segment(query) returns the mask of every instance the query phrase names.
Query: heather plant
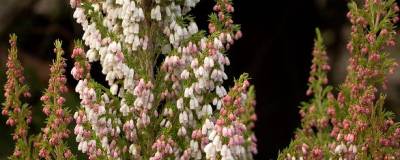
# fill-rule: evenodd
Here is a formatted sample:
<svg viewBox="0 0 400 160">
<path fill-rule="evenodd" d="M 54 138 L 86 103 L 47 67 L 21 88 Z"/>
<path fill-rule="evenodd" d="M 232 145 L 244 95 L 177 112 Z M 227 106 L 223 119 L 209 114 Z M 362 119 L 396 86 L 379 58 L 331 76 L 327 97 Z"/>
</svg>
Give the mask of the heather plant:
<svg viewBox="0 0 400 160">
<path fill-rule="evenodd" d="M 52 65 L 50 69 L 50 76 L 48 88 L 46 90 L 40 100 L 43 101 L 43 107 L 42 111 L 47 117 L 46 122 L 46 126 L 42 129 L 42 133 L 38 135 L 37 139 L 34 143 L 35 148 L 39 150 L 39 157 L 46 159 L 75 159 L 65 140 L 69 137 L 71 132 L 68 128 L 69 124 L 73 119 L 69 112 L 63 105 L 66 101 L 62 94 L 68 92 L 68 88 L 66 86 L 65 68 L 66 66 L 65 60 L 62 56 L 64 52 L 61 47 L 62 43 L 58 40 L 54 42 L 55 47 L 54 51 L 56 54 L 56 58 Z"/>
<path fill-rule="evenodd" d="M 318 30 L 313 53 L 313 58 L 309 81 L 309 89 L 306 94 L 312 96 L 311 100 L 303 104 L 301 108 L 302 124 L 300 129 L 296 131 L 295 137 L 289 147 L 279 154 L 279 159 L 398 159 L 400 155 L 400 124 L 394 122 L 392 114 L 384 110 L 385 95 L 384 91 L 386 87 L 385 83 L 387 75 L 393 73 L 397 65 L 385 50 L 386 46 L 395 46 L 395 28 L 393 24 L 399 21 L 396 13 L 400 10 L 393 0 L 381 1 L 365 0 L 362 6 L 354 2 L 349 3 L 349 12 L 347 16 L 352 24 L 350 42 L 346 45 L 350 55 L 346 79 L 337 90 L 337 97 L 332 92 L 334 87 L 327 85 L 327 72 L 330 68 L 327 61 L 328 60 L 322 38 Z M 377 92 L 380 88 L 383 92 Z"/>
<path fill-rule="evenodd" d="M 7 67 L 6 76 L 7 74 L 7 81 L 4 87 L 4 93 L 5 101 L 3 104 L 2 115 L 8 117 L 6 124 L 12 127 L 16 126 L 13 134 L 12 132 L 13 139 L 15 142 L 15 147 L 14 152 L 10 159 L 29 159 L 30 155 L 31 146 L 29 145 L 31 141 L 29 139 L 28 135 L 29 125 L 32 120 L 31 112 L 29 104 L 25 103 L 22 97 L 27 98 L 31 96 L 29 91 L 29 87 L 25 83 L 25 78 L 23 74 L 24 69 L 18 59 L 17 50 L 17 37 L 15 34 L 11 34 L 9 39 L 10 47 L 6 65 Z"/>
<path fill-rule="evenodd" d="M 228 78 L 224 71 L 226 65 L 231 64 L 225 53 L 241 35 L 238 24 L 234 24 L 231 16 L 234 11 L 231 0 L 217 0 L 209 20 L 208 32 L 198 29 L 193 17 L 188 13 L 199 0 L 172 1 L 148 0 L 85 1 L 71 0 L 71 6 L 75 9 L 74 17 L 84 30 L 83 41 L 76 41 L 72 56 L 76 61 L 71 73 L 78 82 L 75 91 L 80 94 L 81 106 L 74 116 L 76 123 L 74 131 L 77 137 L 78 149 L 92 159 L 226 159 L 252 159 L 252 154 L 256 153 L 256 140 L 252 131 L 253 123 L 256 118 L 254 111 L 254 89 L 249 84 L 247 73 L 235 81 L 234 87 L 227 91 L 222 82 Z M 105 76 L 106 84 L 98 83 L 91 75 L 92 63 L 101 63 L 101 71 Z"/>
</svg>

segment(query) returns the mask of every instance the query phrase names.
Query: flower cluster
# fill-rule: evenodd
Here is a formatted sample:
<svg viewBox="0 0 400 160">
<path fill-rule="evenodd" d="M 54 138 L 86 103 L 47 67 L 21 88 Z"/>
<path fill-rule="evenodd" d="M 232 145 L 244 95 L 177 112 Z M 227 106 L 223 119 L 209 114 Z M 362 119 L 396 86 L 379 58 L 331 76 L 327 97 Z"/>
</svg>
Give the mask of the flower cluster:
<svg viewBox="0 0 400 160">
<path fill-rule="evenodd" d="M 67 80 L 64 74 L 66 65 L 65 60 L 62 56 L 64 52 L 61 47 L 62 43 L 58 39 L 54 44 L 55 46 L 54 52 L 56 53 L 56 58 L 53 64 L 50 69 L 51 73 L 50 74 L 49 84 L 44 94 L 40 99 L 44 103 L 42 111 L 48 117 L 46 121 L 46 126 L 42 130 L 42 134 L 38 135 L 37 139 L 34 143 L 35 148 L 39 148 L 39 157 L 46 159 L 74 159 L 74 156 L 64 140 L 70 136 L 70 132 L 68 128 L 69 123 L 73 120 L 68 111 L 63 108 L 63 106 L 66 100 L 61 94 L 67 92 L 68 90 L 67 86 L 65 85 Z"/>
<path fill-rule="evenodd" d="M 253 108 L 255 104 L 253 87 L 249 88 L 249 83 L 247 79 L 247 74 L 240 76 L 240 79 L 235 82 L 235 86 L 229 91 L 229 93 L 222 98 L 222 106 L 216 120 L 213 122 L 206 119 L 206 122 L 203 126 L 201 132 L 209 132 L 205 138 L 210 141 L 204 148 L 207 158 L 213 159 L 217 159 L 218 152 L 222 159 L 248 159 L 252 157 L 250 153 L 257 153 L 256 143 L 256 139 L 254 134 L 250 132 L 250 131 L 254 125 L 253 122 L 257 119 Z"/>
<path fill-rule="evenodd" d="M 30 97 L 29 87 L 25 84 L 25 79 L 23 74 L 24 70 L 21 64 L 18 59 L 17 52 L 17 37 L 15 34 L 11 34 L 9 43 L 11 47 L 8 51 L 9 51 L 8 57 L 6 65 L 7 65 L 7 81 L 4 87 L 4 93 L 5 101 L 3 104 L 2 116 L 8 116 L 6 123 L 7 125 L 16 127 L 13 134 L 13 138 L 16 142 L 15 149 L 13 155 L 9 158 L 14 159 L 25 159 L 30 156 L 29 152 L 24 152 L 31 150 L 28 141 L 28 135 L 29 125 L 32 120 L 31 111 L 27 104 L 22 102 L 21 96 L 26 97 Z"/>
<path fill-rule="evenodd" d="M 397 14 L 399 10 L 398 6 L 393 0 L 385 1 L 378 1 L 366 0 L 361 8 L 354 2 L 349 3 L 350 10 L 347 16 L 352 24 L 351 39 L 347 46 L 350 53 L 349 65 L 347 69 L 348 74 L 345 80 L 341 86 L 336 97 L 329 92 L 332 90 L 330 86 L 326 87 L 326 71 L 330 69 L 326 64 L 325 51 L 322 42 L 321 36 L 318 34 L 315 46 L 313 63 L 310 80 L 310 90 L 306 93 L 313 94 L 313 98 L 309 103 L 305 103 L 301 109 L 302 121 L 302 129 L 296 132 L 296 136 L 288 148 L 280 154 L 280 159 L 385 159 L 397 159 L 400 155 L 400 131 L 399 124 L 394 122 L 390 114 L 383 109 L 385 94 L 378 92 L 379 87 L 386 88 L 385 82 L 387 74 L 392 74 L 397 64 L 388 55 L 383 48 L 395 45 L 394 35 L 395 37 L 394 24 L 398 22 Z"/>
<path fill-rule="evenodd" d="M 254 92 L 245 75 L 239 79 L 234 87 L 228 93 L 222 82 L 228 78 L 224 71 L 226 65 L 231 64 L 224 53 L 242 36 L 238 25 L 234 24 L 231 16 L 234 11 L 231 0 L 217 0 L 210 17 L 209 34 L 199 29 L 193 18 L 187 14 L 200 0 L 170 1 L 155 0 L 151 1 L 129 0 L 103 1 L 88 1 L 70 0 L 71 6 L 75 9 L 74 17 L 84 30 L 83 43 L 90 48 L 85 52 L 82 42 L 78 41 L 72 54 L 76 62 L 71 72 L 74 78 L 79 81 L 75 91 L 80 94 L 81 108 L 73 115 L 77 123 L 74 131 L 79 150 L 88 155 L 89 159 L 162 159 L 172 158 L 177 159 L 233 159 L 252 158 L 252 153 L 256 153 L 255 137 L 251 130 L 256 117 L 254 113 Z M 101 63 L 102 71 L 108 84 L 100 84 L 90 76 L 90 64 L 97 61 Z"/>
</svg>

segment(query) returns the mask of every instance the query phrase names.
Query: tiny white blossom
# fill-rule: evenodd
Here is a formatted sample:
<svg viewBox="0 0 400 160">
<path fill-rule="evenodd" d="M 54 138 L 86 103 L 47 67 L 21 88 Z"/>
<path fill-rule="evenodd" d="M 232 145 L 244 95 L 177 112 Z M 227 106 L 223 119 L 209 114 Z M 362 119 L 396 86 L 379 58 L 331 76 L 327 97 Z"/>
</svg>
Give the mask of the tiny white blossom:
<svg viewBox="0 0 400 160">
<path fill-rule="evenodd" d="M 116 0 L 115 3 L 121 5 L 123 5 L 123 0 Z"/>
<path fill-rule="evenodd" d="M 183 108 L 183 98 L 179 98 L 177 101 L 177 108 L 178 110 L 182 110 Z"/>
<path fill-rule="evenodd" d="M 137 155 L 137 150 L 135 145 L 133 144 L 131 144 L 129 148 L 129 153 L 131 153 L 133 155 Z"/>
<path fill-rule="evenodd" d="M 199 107 L 199 103 L 197 99 L 195 98 L 191 98 L 189 103 L 190 105 L 190 109 L 193 109 L 191 110 L 198 108 Z"/>
<path fill-rule="evenodd" d="M 177 135 L 180 136 L 185 136 L 187 132 L 185 127 L 182 126 L 178 131 Z"/>
<path fill-rule="evenodd" d="M 216 89 L 216 93 L 220 98 L 225 96 L 227 93 L 226 89 L 222 86 L 217 86 Z"/>
<path fill-rule="evenodd" d="M 89 49 L 86 54 L 86 58 L 87 57 L 89 62 L 92 62 L 100 60 L 99 59 L 99 58 L 95 50 L 93 49 Z"/>
<path fill-rule="evenodd" d="M 192 96 L 193 96 L 193 88 L 191 87 L 187 88 L 185 88 L 184 94 L 184 98 L 185 96 L 186 98 Z"/>
<path fill-rule="evenodd" d="M 220 39 L 216 38 L 214 38 L 214 47 L 218 49 L 223 48 L 223 45 Z"/>
<path fill-rule="evenodd" d="M 151 10 L 151 19 L 154 19 L 158 21 L 161 21 L 161 14 L 160 7 L 158 4 L 156 7 Z"/>
<path fill-rule="evenodd" d="M 341 144 L 336 146 L 335 151 L 336 154 L 340 154 L 346 152 L 347 152 L 347 148 L 343 143 Z"/>
<path fill-rule="evenodd" d="M 194 34 L 198 32 L 198 28 L 196 23 L 194 22 L 190 22 L 190 24 L 188 28 L 188 30 L 190 34 Z"/>
<path fill-rule="evenodd" d="M 188 116 L 186 111 L 184 111 L 180 113 L 179 118 L 179 122 L 182 124 L 187 124 L 188 122 Z"/>
<path fill-rule="evenodd" d="M 201 116 L 208 116 L 212 115 L 212 109 L 211 105 L 207 104 L 208 105 L 203 105 L 201 112 Z"/>
<path fill-rule="evenodd" d="M 118 85 L 117 84 L 113 84 L 110 89 L 111 94 L 116 95 L 118 90 Z"/>
<path fill-rule="evenodd" d="M 183 70 L 181 74 L 181 79 L 188 79 L 189 77 L 189 72 L 187 70 Z"/>
<path fill-rule="evenodd" d="M 206 153 L 206 158 L 209 159 L 215 159 L 216 155 L 216 148 L 214 144 L 212 143 L 207 144 L 204 148 L 204 152 Z"/>
<path fill-rule="evenodd" d="M 207 57 L 205 57 L 204 60 L 204 67 L 207 68 L 212 68 L 214 65 L 214 60 L 209 56 Z"/>
</svg>

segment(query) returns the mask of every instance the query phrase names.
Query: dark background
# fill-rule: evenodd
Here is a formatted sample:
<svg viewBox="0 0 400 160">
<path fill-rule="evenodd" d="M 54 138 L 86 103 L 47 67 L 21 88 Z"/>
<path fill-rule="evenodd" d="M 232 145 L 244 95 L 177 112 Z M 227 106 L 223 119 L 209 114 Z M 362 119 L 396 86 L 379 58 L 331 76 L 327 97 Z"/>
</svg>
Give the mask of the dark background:
<svg viewBox="0 0 400 160">
<path fill-rule="evenodd" d="M 252 77 L 251 82 L 256 86 L 257 100 L 256 110 L 258 117 L 255 130 L 258 141 L 258 148 L 259 152 L 255 159 L 275 159 L 279 151 L 288 145 L 293 133 L 300 123 L 298 112 L 298 107 L 301 101 L 307 100 L 305 94 L 307 87 L 307 81 L 310 65 L 315 27 L 321 27 L 329 52 L 330 62 L 334 70 L 329 75 L 332 84 L 336 85 L 343 80 L 345 73 L 344 67 L 346 63 L 346 52 L 344 48 L 349 32 L 347 20 L 345 16 L 347 12 L 346 0 L 281 0 L 277 1 L 261 0 L 234 0 L 235 13 L 234 18 L 235 22 L 242 25 L 243 38 L 236 42 L 229 52 L 232 65 L 226 69 L 230 78 L 226 83 L 230 85 L 234 77 L 239 77 L 240 73 L 247 72 Z M 27 0 L 15 2 L 15 0 L 0 0 L 0 36 L 1 84 L 5 83 L 4 66 L 8 45 L 8 34 L 14 32 L 19 36 L 20 58 L 26 69 L 26 76 L 32 87 L 33 97 L 30 101 L 34 110 L 34 121 L 31 129 L 33 133 L 39 132 L 44 117 L 41 111 L 39 99 L 41 93 L 47 85 L 48 73 L 48 66 L 55 54 L 51 54 L 53 41 L 58 38 L 64 41 L 64 47 L 68 58 L 68 84 L 72 92 L 76 82 L 69 74 L 73 64 L 69 57 L 72 47 L 73 40 L 82 37 L 81 27 L 72 18 L 72 9 L 68 6 L 69 2 L 65 0 Z M 208 24 L 207 19 L 213 5 L 212 1 L 202 0 L 192 12 L 201 29 L 206 29 Z M 4 125 L 6 118 L 0 117 L 1 131 L 0 160 L 12 152 L 11 128 Z M 396 101 L 400 90 L 398 80 L 394 77 L 389 90 L 389 103 L 393 112 L 400 113 L 399 108 L 400 103 Z M 77 107 L 79 103 L 74 92 L 67 96 L 69 100 L 67 105 L 73 109 Z M 75 140 L 71 139 L 72 145 Z"/>
</svg>

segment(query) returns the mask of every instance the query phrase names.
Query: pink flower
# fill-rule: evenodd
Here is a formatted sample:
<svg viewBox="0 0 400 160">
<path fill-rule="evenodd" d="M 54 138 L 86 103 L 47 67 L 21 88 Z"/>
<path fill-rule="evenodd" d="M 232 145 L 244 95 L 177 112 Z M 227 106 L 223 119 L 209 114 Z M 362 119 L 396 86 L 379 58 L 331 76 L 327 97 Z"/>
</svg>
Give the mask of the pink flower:
<svg viewBox="0 0 400 160">
<path fill-rule="evenodd" d="M 57 104 L 59 105 L 63 105 L 65 101 L 65 98 L 61 97 L 60 96 L 57 100 Z"/>
<path fill-rule="evenodd" d="M 349 143 L 353 143 L 353 142 L 355 138 L 354 134 L 347 134 L 344 138 L 344 140 L 348 142 Z"/>
<path fill-rule="evenodd" d="M 49 99 L 50 98 L 46 95 L 44 95 L 39 99 L 42 101 L 48 101 Z"/>
<path fill-rule="evenodd" d="M 15 120 L 12 118 L 8 118 L 6 122 L 7 125 L 14 126 L 15 124 Z"/>
</svg>

